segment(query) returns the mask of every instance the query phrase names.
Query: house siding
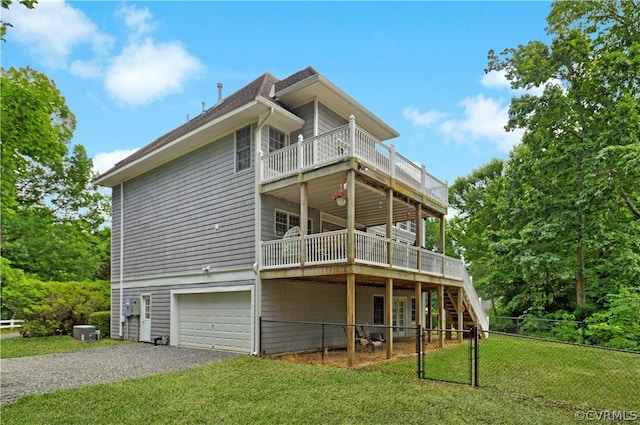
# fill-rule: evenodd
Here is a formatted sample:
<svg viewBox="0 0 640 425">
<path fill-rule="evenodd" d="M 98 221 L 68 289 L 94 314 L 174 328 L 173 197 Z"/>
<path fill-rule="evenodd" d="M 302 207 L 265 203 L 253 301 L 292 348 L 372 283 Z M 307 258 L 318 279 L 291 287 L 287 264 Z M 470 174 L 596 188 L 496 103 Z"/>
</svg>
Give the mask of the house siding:
<svg viewBox="0 0 640 425">
<path fill-rule="evenodd" d="M 121 197 L 121 186 L 117 186 L 112 189 L 112 201 L 111 224 L 111 273 L 112 281 L 116 281 L 119 279 L 120 269 L 120 247 L 121 211 L 120 207 Z"/>
<path fill-rule="evenodd" d="M 335 113 L 331 110 L 321 103 L 318 103 L 318 129 L 319 135 L 330 131 L 336 128 L 348 124 L 348 119 L 342 117 Z"/>
<path fill-rule="evenodd" d="M 275 235 L 275 209 L 284 211 L 300 216 L 300 208 L 299 204 L 289 202 L 267 195 L 262 195 L 262 201 L 261 222 L 262 220 L 261 236 L 263 241 L 267 241 L 282 238 Z M 309 209 L 308 214 L 308 218 L 312 220 L 312 233 L 316 233 L 320 231 L 320 211 L 313 209 Z"/>
<path fill-rule="evenodd" d="M 298 135 L 302 134 L 305 139 L 309 138 L 314 136 L 314 102 L 310 102 L 306 104 L 294 109 L 292 112 L 296 115 L 304 120 L 304 124 L 301 130 L 291 133 L 292 142 L 297 142 Z"/>
<path fill-rule="evenodd" d="M 125 183 L 124 198 L 124 280 L 167 274 L 178 274 L 201 269 L 205 265 L 215 268 L 228 268 L 254 264 L 254 175 L 253 168 L 235 173 L 235 148 L 234 133 L 219 140 L 181 157 Z M 113 227 L 118 239 L 113 238 L 113 256 L 112 281 L 119 282 L 119 218 L 120 200 L 116 195 L 113 199 Z"/>
<path fill-rule="evenodd" d="M 323 283 L 287 281 L 262 281 L 262 303 L 261 316 L 265 321 L 260 350 L 266 354 L 315 348 L 319 348 L 321 343 L 321 329 L 312 325 L 287 326 L 288 333 L 282 332 L 282 328 L 268 325 L 268 320 L 313 322 L 322 323 L 346 323 L 346 285 Z M 384 296 L 386 288 L 373 286 L 356 286 L 356 324 L 373 324 L 373 295 Z M 346 328 L 342 326 L 326 326 L 324 332 L 324 346 L 342 345 L 346 343 Z M 407 297 L 407 312 L 406 323 L 410 326 L 410 298 L 416 294 L 409 290 L 394 290 L 394 297 Z M 295 334 L 294 339 L 288 334 Z"/>
<path fill-rule="evenodd" d="M 201 284 L 203 283 L 168 285 L 150 286 L 142 288 L 125 288 L 123 291 L 123 300 L 131 296 L 140 303 L 140 296 L 144 294 L 151 294 L 151 338 L 165 336 L 170 334 L 170 325 L 171 291 L 176 290 L 182 291 L 196 288 L 205 292 L 207 289 L 238 286 L 254 285 L 256 281 L 250 280 L 240 280 L 236 281 L 224 282 Z M 139 332 L 140 316 L 131 316 L 125 318 L 123 325 L 123 334 L 122 339 L 139 341 Z M 111 329 L 112 338 L 118 338 L 119 316 L 112 312 L 120 310 L 119 288 L 112 288 L 111 294 L 112 300 L 112 306 L 117 310 L 112 310 Z"/>
</svg>

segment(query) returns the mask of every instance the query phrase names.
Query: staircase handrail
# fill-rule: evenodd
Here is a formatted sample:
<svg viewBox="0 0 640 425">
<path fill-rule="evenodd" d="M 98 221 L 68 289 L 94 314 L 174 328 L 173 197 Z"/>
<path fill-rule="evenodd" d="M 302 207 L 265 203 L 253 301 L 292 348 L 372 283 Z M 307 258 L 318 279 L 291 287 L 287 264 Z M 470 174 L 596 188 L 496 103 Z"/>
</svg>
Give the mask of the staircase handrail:
<svg viewBox="0 0 640 425">
<path fill-rule="evenodd" d="M 473 311 L 472 312 L 476 317 L 476 321 L 479 329 L 483 334 L 484 338 L 488 336 L 489 326 L 489 319 L 480 302 L 480 300 L 466 268 L 463 268 L 463 286 L 466 298 Z"/>
</svg>

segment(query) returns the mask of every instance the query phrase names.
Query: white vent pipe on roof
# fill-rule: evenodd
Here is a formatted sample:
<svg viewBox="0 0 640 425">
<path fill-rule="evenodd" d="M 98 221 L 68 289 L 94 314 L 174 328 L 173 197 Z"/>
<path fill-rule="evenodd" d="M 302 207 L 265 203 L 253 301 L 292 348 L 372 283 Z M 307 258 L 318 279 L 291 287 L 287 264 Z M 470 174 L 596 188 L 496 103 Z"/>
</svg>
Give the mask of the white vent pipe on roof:
<svg viewBox="0 0 640 425">
<path fill-rule="evenodd" d="M 223 101 L 222 92 L 223 84 L 220 82 L 217 83 L 218 93 L 218 97 L 217 104 L 223 103 L 221 102 Z"/>
</svg>

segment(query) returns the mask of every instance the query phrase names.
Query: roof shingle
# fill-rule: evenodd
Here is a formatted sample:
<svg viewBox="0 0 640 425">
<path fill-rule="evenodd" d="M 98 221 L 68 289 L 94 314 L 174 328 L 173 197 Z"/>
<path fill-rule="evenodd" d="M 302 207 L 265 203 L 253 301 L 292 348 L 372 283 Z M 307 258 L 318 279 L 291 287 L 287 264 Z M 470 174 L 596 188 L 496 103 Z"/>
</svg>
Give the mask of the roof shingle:
<svg viewBox="0 0 640 425">
<path fill-rule="evenodd" d="M 273 86 L 276 85 L 276 91 L 286 87 L 312 75 L 317 73 L 313 68 L 309 67 L 290 76 L 283 80 L 279 80 L 268 72 L 262 75 L 226 98 L 221 102 L 211 107 L 191 120 L 161 136 L 118 163 L 104 174 L 110 173 L 177 139 L 182 136 L 207 123 L 255 99 L 259 96 L 272 99 L 270 95 Z"/>
</svg>

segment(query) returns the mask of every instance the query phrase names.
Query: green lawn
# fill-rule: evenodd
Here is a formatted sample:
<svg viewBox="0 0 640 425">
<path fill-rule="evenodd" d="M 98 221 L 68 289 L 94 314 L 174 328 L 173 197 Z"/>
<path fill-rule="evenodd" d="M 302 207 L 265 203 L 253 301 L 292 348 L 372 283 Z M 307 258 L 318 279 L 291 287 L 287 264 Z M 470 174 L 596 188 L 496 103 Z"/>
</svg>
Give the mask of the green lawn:
<svg viewBox="0 0 640 425">
<path fill-rule="evenodd" d="M 640 354 L 621 352 L 493 334 L 488 339 L 479 341 L 479 385 L 483 388 L 492 388 L 527 397 L 536 397 L 577 406 L 582 406 L 586 409 L 633 410 L 640 412 Z M 432 379 L 463 383 L 469 383 L 469 346 L 466 341 L 461 344 L 452 344 L 443 349 L 428 350 L 425 359 L 425 377 Z M 384 362 L 366 369 L 410 375 L 416 372 L 416 358 L 412 357 L 406 360 Z"/>
<path fill-rule="evenodd" d="M 637 390 L 640 356 L 597 350 L 593 358 L 579 347 L 565 346 L 575 368 L 564 373 L 569 378 L 551 382 L 556 386 L 578 386 L 585 396 L 573 399 L 565 397 L 563 391 L 541 393 L 542 383 L 532 386 L 530 391 L 513 383 L 507 375 L 497 373 L 512 366 L 504 360 L 501 366 L 488 364 L 482 373 L 487 386 L 479 388 L 458 384 L 416 379 L 414 374 L 399 374 L 381 370 L 357 371 L 263 359 L 247 356 L 192 369 L 112 384 L 108 384 L 27 397 L 0 409 L 2 423 L 21 424 L 250 424 L 298 423 L 305 424 L 406 424 L 417 423 L 460 424 L 576 424 L 576 414 L 595 409 L 640 410 L 639 402 L 632 386 L 627 386 L 625 391 L 612 391 L 611 380 L 634 380 L 632 384 Z M 522 352 L 537 356 L 537 364 L 549 364 L 548 353 L 537 349 L 534 341 L 519 340 L 506 357 L 517 360 Z M 493 344 L 484 344 L 485 356 L 490 359 L 490 349 L 499 351 L 500 338 L 495 338 Z M 608 364 L 609 372 L 600 372 L 601 364 Z M 607 390 L 600 390 L 592 384 L 597 381 Z M 493 383 L 488 382 L 489 371 L 495 376 Z M 584 377 L 592 375 L 598 378 L 591 382 Z M 531 365 L 525 369 L 532 371 L 538 368 Z M 460 350 L 465 344 L 447 350 Z"/>
<path fill-rule="evenodd" d="M 0 358 L 13 358 L 75 351 L 85 349 L 100 347 L 117 344 L 124 344 L 129 342 L 108 339 L 108 338 L 93 342 L 83 342 L 74 340 L 72 336 L 66 335 L 67 336 L 45 337 L 36 337 L 28 338 L 18 337 L 2 339 L 0 343 Z"/>
</svg>

